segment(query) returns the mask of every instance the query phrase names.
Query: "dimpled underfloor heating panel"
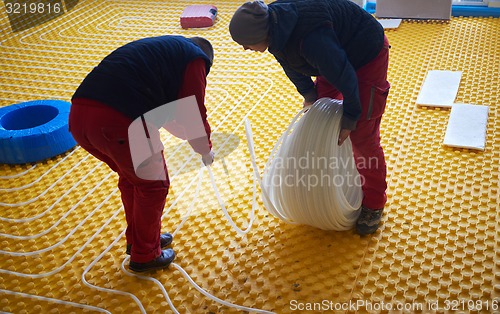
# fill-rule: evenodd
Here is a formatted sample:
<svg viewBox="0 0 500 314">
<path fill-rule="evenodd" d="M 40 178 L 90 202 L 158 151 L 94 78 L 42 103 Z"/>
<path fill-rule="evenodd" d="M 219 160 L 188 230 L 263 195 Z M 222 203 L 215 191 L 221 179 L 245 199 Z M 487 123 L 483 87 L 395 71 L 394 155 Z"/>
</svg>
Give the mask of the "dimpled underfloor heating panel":
<svg viewBox="0 0 500 314">
<path fill-rule="evenodd" d="M 162 133 L 172 183 L 163 219 L 163 230 L 175 233 L 173 247 L 177 254 L 174 266 L 138 276 L 129 271 L 124 232 L 126 225 L 117 185 L 117 177 L 108 167 L 77 146 L 63 155 L 32 165 L 0 165 L 0 311 L 11 313 L 243 313 L 251 308 L 276 313 L 387 313 L 433 313 L 455 308 L 460 313 L 499 313 L 500 291 L 499 210 L 500 138 L 500 18 L 473 18 L 453 17 L 450 22 L 403 21 L 398 29 L 385 31 L 391 43 L 389 78 L 392 85 L 381 130 L 388 167 L 388 200 L 381 228 L 372 236 L 360 237 L 354 231 L 334 232 L 287 224 L 270 215 L 264 207 L 257 187 L 255 218 L 246 236 L 237 233 L 223 213 L 206 170 L 201 171 L 199 158 L 186 143 Z M 250 221 L 253 201 L 253 172 L 243 124 L 248 116 L 253 128 L 257 163 L 261 172 L 274 144 L 301 107 L 302 100 L 271 54 L 245 51 L 231 40 L 228 30 L 229 20 L 241 1 L 195 2 L 216 5 L 219 12 L 213 28 L 183 31 L 178 20 L 182 12 L 193 1 L 81 1 L 64 14 L 42 24 L 29 20 L 33 27 L 13 33 L 5 9 L 0 9 L 0 106 L 37 99 L 60 99 L 68 101 L 83 78 L 105 56 L 120 45 L 143 37 L 171 34 L 207 37 L 215 46 L 215 63 L 209 75 L 206 100 L 217 159 L 212 169 L 215 181 L 231 219 L 238 228 L 245 229 Z M 456 102 L 490 106 L 484 152 L 443 146 L 450 109 L 421 107 L 415 103 L 427 72 L 433 70 L 458 71 L 463 72 Z"/>
</svg>

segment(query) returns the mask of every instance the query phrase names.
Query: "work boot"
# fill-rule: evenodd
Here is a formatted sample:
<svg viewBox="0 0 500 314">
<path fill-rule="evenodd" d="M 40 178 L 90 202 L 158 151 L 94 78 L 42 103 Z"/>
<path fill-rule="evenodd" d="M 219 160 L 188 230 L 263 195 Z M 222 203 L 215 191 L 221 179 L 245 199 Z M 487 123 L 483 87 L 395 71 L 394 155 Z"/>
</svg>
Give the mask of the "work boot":
<svg viewBox="0 0 500 314">
<path fill-rule="evenodd" d="M 375 233 L 379 226 L 382 217 L 383 209 L 374 210 L 362 206 L 360 215 L 357 220 L 356 225 L 356 230 L 359 235 L 366 235 L 370 234 Z"/>
<path fill-rule="evenodd" d="M 172 243 L 173 239 L 173 236 L 169 233 L 165 233 L 160 235 L 160 245 L 162 249 L 168 246 Z M 130 255 L 131 254 L 131 250 L 132 244 L 127 244 L 126 250 L 126 254 Z"/>
<path fill-rule="evenodd" d="M 159 269 L 166 268 L 172 263 L 175 258 L 175 252 L 171 249 L 161 250 L 161 255 L 157 257 L 153 260 L 149 262 L 143 263 L 139 263 L 130 261 L 129 266 L 130 269 L 135 272 L 142 272 L 154 270 Z"/>
</svg>

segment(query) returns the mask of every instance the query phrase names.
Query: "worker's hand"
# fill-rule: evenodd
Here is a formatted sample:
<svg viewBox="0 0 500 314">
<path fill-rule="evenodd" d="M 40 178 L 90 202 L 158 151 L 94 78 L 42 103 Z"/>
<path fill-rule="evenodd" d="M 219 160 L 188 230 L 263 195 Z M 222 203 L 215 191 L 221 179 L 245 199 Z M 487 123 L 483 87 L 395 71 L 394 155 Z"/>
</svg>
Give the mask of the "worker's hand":
<svg viewBox="0 0 500 314">
<path fill-rule="evenodd" d="M 210 166 L 214 161 L 215 155 L 211 150 L 209 153 L 202 155 L 202 161 L 205 166 Z"/>
<path fill-rule="evenodd" d="M 309 107 L 309 106 L 313 105 L 314 102 L 310 101 L 308 101 L 304 99 L 303 106 L 303 108 Z"/>
<path fill-rule="evenodd" d="M 349 136 L 351 132 L 351 130 L 347 129 L 341 129 L 338 140 L 338 144 L 339 146 L 343 144 L 343 143 Z"/>
</svg>

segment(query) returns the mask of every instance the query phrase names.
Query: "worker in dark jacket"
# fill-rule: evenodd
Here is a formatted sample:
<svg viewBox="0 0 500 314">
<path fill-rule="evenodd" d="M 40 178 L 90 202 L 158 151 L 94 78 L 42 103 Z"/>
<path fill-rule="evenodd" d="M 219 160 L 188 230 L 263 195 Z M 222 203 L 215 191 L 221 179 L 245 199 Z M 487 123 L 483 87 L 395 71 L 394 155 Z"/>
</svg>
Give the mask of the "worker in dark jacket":
<svg viewBox="0 0 500 314">
<path fill-rule="evenodd" d="M 362 188 L 364 196 L 360 215 L 356 225 L 358 233 L 367 234 L 375 232 L 378 228 L 386 201 L 386 165 L 383 151 L 380 144 L 380 124 L 390 86 L 387 81 L 388 55 L 389 45 L 382 26 L 367 12 L 351 1 L 347 0 L 278 0 L 267 5 L 261 1 L 248 2 L 239 7 L 232 18 L 229 28 L 232 38 L 246 49 L 262 52 L 267 50 L 273 54 L 304 99 L 303 105 L 307 106 L 324 97 L 343 99 L 343 115 L 338 142 L 340 146 L 347 137 L 351 139 L 358 170 L 364 181 Z M 316 82 L 312 81 L 311 76 L 316 76 Z"/>
<path fill-rule="evenodd" d="M 119 175 L 118 184 L 127 222 L 126 236 L 127 244 L 127 254 L 131 255 L 129 268 L 138 272 L 167 267 L 176 258 L 173 249 L 163 249 L 172 242 L 172 235 L 168 233 L 161 234 L 161 219 L 169 187 L 169 178 L 163 155 L 163 146 L 160 139 L 159 128 L 171 126 L 175 135 L 187 139 L 195 151 L 201 155 L 204 165 L 209 165 L 215 160 L 211 149 L 210 132 L 204 100 L 207 76 L 213 61 L 213 48 L 207 40 L 199 37 L 189 38 L 178 36 L 162 36 L 142 39 L 129 43 L 115 50 L 87 75 L 72 97 L 72 106 L 69 119 L 70 130 L 80 146 L 105 163 Z M 185 110 L 194 101 L 195 110 Z M 172 117 L 172 107 L 176 113 Z"/>
</svg>

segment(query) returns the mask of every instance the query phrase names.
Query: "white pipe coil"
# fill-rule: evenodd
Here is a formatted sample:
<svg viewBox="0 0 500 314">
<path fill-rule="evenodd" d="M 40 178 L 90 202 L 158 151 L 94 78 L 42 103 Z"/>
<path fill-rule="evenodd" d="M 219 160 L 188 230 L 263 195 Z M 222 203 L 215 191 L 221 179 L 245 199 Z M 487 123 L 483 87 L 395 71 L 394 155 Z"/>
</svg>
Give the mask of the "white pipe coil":
<svg viewBox="0 0 500 314">
<path fill-rule="evenodd" d="M 322 98 L 309 107 L 299 112 L 276 144 L 265 166 L 261 184 L 264 205 L 271 214 L 289 223 L 310 225 L 324 230 L 347 230 L 353 227 L 359 215 L 362 199 L 361 178 L 356 168 L 352 151 L 352 144 L 348 137 L 340 147 L 337 141 L 340 131 L 342 112 L 342 101 L 326 98 Z"/>
</svg>

